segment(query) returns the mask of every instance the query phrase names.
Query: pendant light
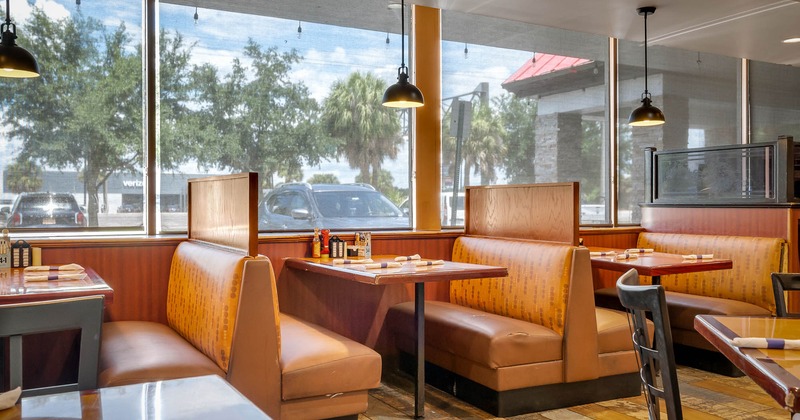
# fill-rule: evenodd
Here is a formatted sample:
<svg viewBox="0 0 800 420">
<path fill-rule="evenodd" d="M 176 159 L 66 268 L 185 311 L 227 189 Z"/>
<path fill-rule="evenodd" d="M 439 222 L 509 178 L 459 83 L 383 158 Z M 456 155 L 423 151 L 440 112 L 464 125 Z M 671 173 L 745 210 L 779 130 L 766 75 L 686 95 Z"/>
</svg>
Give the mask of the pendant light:
<svg viewBox="0 0 800 420">
<path fill-rule="evenodd" d="M 404 0 L 401 0 L 401 65 L 398 70 L 398 82 L 392 85 L 385 91 L 382 102 L 384 106 L 396 108 L 406 108 L 419 107 L 424 104 L 424 99 L 420 90 L 408 81 L 408 69 L 405 64 L 404 59 L 405 50 L 404 43 Z"/>
<path fill-rule="evenodd" d="M 642 106 L 633 110 L 629 118 L 629 125 L 634 126 L 651 126 L 660 125 L 665 123 L 665 117 L 661 110 L 651 104 L 651 98 L 650 93 L 647 88 L 648 69 L 647 42 L 647 16 L 653 14 L 657 8 L 654 7 L 642 7 L 637 9 L 638 14 L 644 17 L 644 53 L 645 89 L 642 95 Z"/>
<path fill-rule="evenodd" d="M 6 0 L 6 19 L 4 23 L 0 24 L 0 32 L 2 32 L 2 39 L 0 42 L 0 77 L 15 78 L 27 78 L 39 76 L 39 69 L 36 60 L 31 53 L 21 47 L 17 46 L 15 42 L 16 37 L 16 26 L 11 22 L 10 13 L 10 0 Z"/>
</svg>

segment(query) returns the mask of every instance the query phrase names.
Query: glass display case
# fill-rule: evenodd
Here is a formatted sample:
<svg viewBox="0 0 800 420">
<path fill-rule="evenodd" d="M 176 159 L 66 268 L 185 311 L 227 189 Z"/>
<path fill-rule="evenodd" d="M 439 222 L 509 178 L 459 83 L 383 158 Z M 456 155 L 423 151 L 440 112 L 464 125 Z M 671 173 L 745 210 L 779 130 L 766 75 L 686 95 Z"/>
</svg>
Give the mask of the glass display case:
<svg viewBox="0 0 800 420">
<path fill-rule="evenodd" d="M 645 149 L 645 202 L 649 204 L 666 204 L 753 205 L 791 203 L 798 202 L 795 191 L 800 191 L 800 152 L 791 137 L 783 137 L 773 142 L 661 151 L 651 148 Z"/>
</svg>

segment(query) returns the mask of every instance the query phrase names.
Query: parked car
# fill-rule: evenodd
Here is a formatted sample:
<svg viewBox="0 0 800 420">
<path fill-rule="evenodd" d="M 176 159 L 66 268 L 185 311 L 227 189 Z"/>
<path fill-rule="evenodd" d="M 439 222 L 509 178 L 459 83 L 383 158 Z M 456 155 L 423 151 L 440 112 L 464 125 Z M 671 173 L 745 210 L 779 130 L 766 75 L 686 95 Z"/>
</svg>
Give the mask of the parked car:
<svg viewBox="0 0 800 420">
<path fill-rule="evenodd" d="M 66 193 L 44 193 L 22 193 L 16 198 L 6 222 L 6 227 L 17 228 L 21 227 L 30 228 L 87 227 L 87 218 L 73 195 Z"/>
<path fill-rule="evenodd" d="M 259 229 L 264 230 L 312 230 L 316 227 L 336 230 L 349 229 L 409 228 L 410 222 L 406 214 L 382 194 L 368 184 L 322 184 L 290 183 L 281 185 L 268 193 L 259 207 Z"/>
<path fill-rule="evenodd" d="M 142 203 L 127 203 L 120 205 L 117 210 L 117 213 L 141 213 L 142 211 Z"/>
</svg>

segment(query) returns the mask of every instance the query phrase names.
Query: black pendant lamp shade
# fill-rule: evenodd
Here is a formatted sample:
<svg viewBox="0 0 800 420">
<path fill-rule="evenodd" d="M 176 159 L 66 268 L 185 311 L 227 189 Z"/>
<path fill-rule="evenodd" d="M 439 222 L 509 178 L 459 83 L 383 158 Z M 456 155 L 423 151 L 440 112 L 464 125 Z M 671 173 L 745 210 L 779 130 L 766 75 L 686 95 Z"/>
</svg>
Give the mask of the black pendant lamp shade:
<svg viewBox="0 0 800 420">
<path fill-rule="evenodd" d="M 406 108 L 419 107 L 424 104 L 424 99 L 420 90 L 415 86 L 409 82 L 408 69 L 405 64 L 404 59 L 404 0 L 401 0 L 401 65 L 398 70 L 398 82 L 392 85 L 385 91 L 382 103 L 384 106 L 396 108 Z"/>
<path fill-rule="evenodd" d="M 645 56 L 645 90 L 642 96 L 642 106 L 634 109 L 630 115 L 628 123 L 632 126 L 651 126 L 660 125 L 665 123 L 665 118 L 663 112 L 658 108 L 652 105 L 650 94 L 647 87 L 647 75 L 648 71 L 647 50 L 647 16 L 654 13 L 656 9 L 655 7 L 642 7 L 637 9 L 638 14 L 644 16 L 644 32 L 645 42 L 644 46 Z"/>
<path fill-rule="evenodd" d="M 0 25 L 0 32 L 2 32 L 2 39 L 0 42 L 0 77 L 15 78 L 22 78 L 39 77 L 39 72 L 38 65 L 33 55 L 26 50 L 16 45 L 15 41 L 16 37 L 16 26 L 11 21 L 9 8 L 10 0 L 6 0 L 6 21 Z"/>
</svg>

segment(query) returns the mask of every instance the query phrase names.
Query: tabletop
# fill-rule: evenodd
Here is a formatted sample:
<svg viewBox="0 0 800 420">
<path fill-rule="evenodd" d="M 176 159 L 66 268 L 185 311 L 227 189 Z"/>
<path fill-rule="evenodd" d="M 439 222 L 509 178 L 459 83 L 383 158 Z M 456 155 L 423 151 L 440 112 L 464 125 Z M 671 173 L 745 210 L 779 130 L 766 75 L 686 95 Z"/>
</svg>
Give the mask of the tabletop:
<svg viewBox="0 0 800 420">
<path fill-rule="evenodd" d="M 24 398 L 15 406 L 9 409 L 0 411 L 0 420 L 51 419 L 139 419 L 188 420 L 221 419 L 225 418 L 246 420 L 253 419 L 265 420 L 270 418 L 222 378 L 215 375 L 152 382 L 87 391 L 78 391 Z"/>
<path fill-rule="evenodd" d="M 83 278 L 78 280 L 41 281 L 33 282 L 24 281 L 23 268 L 0 269 L 0 304 L 7 304 L 57 299 L 102 294 L 106 305 L 111 304 L 113 300 L 113 290 L 93 269 L 84 267 L 85 271 Z"/>
<path fill-rule="evenodd" d="M 760 386 L 782 406 L 793 413 L 800 412 L 800 350 L 742 348 L 734 346 L 730 340 L 737 337 L 760 337 L 767 338 L 800 339 L 800 319 L 786 318 L 706 315 L 698 315 L 694 322 L 695 329 L 749 377 Z"/>
<path fill-rule="evenodd" d="M 613 271 L 624 272 L 632 268 L 636 269 L 640 276 L 655 276 L 727 269 L 731 269 L 733 265 L 732 260 L 719 258 L 695 260 L 684 259 L 682 255 L 658 252 L 636 254 L 637 258 L 625 259 L 618 259 L 616 255 L 608 256 L 591 256 L 591 267 Z M 607 251 L 613 251 L 617 253 L 624 253 L 624 250 L 594 247 L 590 247 L 590 252 Z"/>
<path fill-rule="evenodd" d="M 342 279 L 377 285 L 407 283 L 432 282 L 467 279 L 504 277 L 508 275 L 507 268 L 449 261 L 444 261 L 442 265 L 417 266 L 410 262 L 402 263 L 401 267 L 376 269 L 365 269 L 358 264 L 345 265 L 341 264 L 334 264 L 334 259 L 310 258 L 297 258 L 291 257 L 284 260 L 284 266 L 289 268 L 327 275 Z M 388 262 L 395 262 L 395 255 L 378 255 L 370 257 L 375 263 Z M 425 259 L 421 261 L 430 261 Z"/>
</svg>

